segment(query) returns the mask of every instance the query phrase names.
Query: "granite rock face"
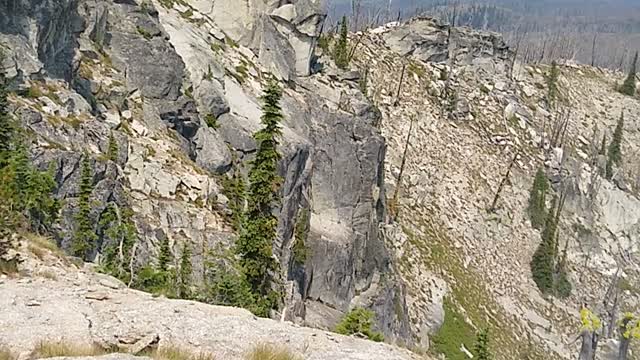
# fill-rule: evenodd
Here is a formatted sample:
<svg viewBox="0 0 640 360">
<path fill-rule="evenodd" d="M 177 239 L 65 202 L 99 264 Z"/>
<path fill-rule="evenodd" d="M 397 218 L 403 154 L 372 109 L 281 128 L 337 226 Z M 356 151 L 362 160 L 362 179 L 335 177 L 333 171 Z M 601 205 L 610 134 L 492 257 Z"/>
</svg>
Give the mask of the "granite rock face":
<svg viewBox="0 0 640 360">
<path fill-rule="evenodd" d="M 376 310 L 376 326 L 390 340 L 413 341 L 407 321 L 403 284 L 396 280 L 392 260 L 380 228 L 386 221 L 384 174 L 385 141 L 377 127 L 381 116 L 354 83 L 317 74 L 307 78 L 318 32 L 324 17 L 316 1 L 281 2 L 259 0 L 244 2 L 194 0 L 183 2 L 124 1 L 120 2 L 28 1 L 0 5 L 0 41 L 9 44 L 5 65 L 18 95 L 12 102 L 15 115 L 35 136 L 30 152 L 41 169 L 54 165 L 58 187 L 55 195 L 64 202 L 57 243 L 68 250 L 73 234 L 82 160 L 88 156 L 93 172 L 92 214 L 99 238 L 90 257 L 97 262 L 110 242 L 100 224 L 107 208 L 131 209 L 138 234 L 134 267 L 155 262 L 161 242 L 168 238 L 173 254 L 179 256 L 184 245 L 192 248 L 195 283 L 201 284 L 206 258 L 214 251 L 230 249 L 236 236 L 227 218 L 229 210 L 221 179 L 236 171 L 246 175 L 257 146 L 252 134 L 260 128 L 260 100 L 262 84 L 268 72 L 285 82 L 282 104 L 284 119 L 279 172 L 283 179 L 277 238 L 274 245 L 285 295 L 282 313 L 273 315 L 300 323 L 331 329 L 352 307 L 363 306 Z M 302 262 L 295 260 L 291 249 L 299 237 L 304 237 L 308 255 Z M 106 156 L 114 141 L 118 151 L 115 159 Z"/>
</svg>

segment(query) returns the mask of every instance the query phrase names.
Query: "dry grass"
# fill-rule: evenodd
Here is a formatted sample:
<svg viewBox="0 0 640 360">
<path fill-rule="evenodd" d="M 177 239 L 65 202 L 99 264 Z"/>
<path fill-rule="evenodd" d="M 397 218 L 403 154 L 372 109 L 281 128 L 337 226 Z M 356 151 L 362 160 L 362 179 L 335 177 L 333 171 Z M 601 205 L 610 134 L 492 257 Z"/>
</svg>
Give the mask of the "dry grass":
<svg viewBox="0 0 640 360">
<path fill-rule="evenodd" d="M 36 358 L 68 357 L 91 356 L 97 356 L 107 354 L 107 351 L 97 346 L 63 341 L 41 341 L 35 348 L 33 353 Z"/>
<path fill-rule="evenodd" d="M 262 343 L 257 345 L 249 352 L 245 358 L 247 360 L 302 360 L 302 357 L 295 355 L 292 351 L 287 348 L 283 346 L 265 343 Z"/>
<path fill-rule="evenodd" d="M 49 269 L 43 269 L 39 271 L 38 271 L 37 275 L 46 279 L 53 280 L 57 280 L 58 278 L 56 273 Z"/>
<path fill-rule="evenodd" d="M 16 354 L 7 347 L 3 346 L 0 346 L 0 360 L 16 360 L 18 359 L 18 355 Z"/>
<path fill-rule="evenodd" d="M 184 348 L 174 345 L 165 345 L 151 352 L 148 356 L 155 360 L 215 360 L 215 358 L 212 354 L 205 352 L 194 352 L 188 349 Z"/>
<path fill-rule="evenodd" d="M 29 251 L 42 260 L 46 254 L 46 250 L 57 257 L 62 258 L 64 257 L 64 253 L 62 251 L 50 238 L 43 236 L 31 233 L 27 233 L 23 236 L 29 243 L 28 247 Z"/>
</svg>

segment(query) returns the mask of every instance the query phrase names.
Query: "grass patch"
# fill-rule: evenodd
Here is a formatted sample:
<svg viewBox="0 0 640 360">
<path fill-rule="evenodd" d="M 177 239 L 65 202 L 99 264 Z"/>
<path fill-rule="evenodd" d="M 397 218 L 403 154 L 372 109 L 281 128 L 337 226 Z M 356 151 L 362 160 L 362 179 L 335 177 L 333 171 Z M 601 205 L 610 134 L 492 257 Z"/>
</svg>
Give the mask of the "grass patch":
<svg viewBox="0 0 640 360">
<path fill-rule="evenodd" d="M 433 350 L 438 353 L 443 354 L 450 360 L 467 360 L 467 356 L 460 349 L 462 343 L 466 348 L 471 351 L 475 341 L 475 332 L 472 326 L 466 322 L 464 317 L 456 308 L 450 299 L 445 298 L 444 303 L 445 317 L 443 325 L 436 334 L 432 337 Z"/>
<path fill-rule="evenodd" d="M 31 85 L 27 90 L 27 91 L 25 95 L 27 98 L 36 99 L 43 96 L 43 94 L 40 88 L 36 85 Z"/>
<path fill-rule="evenodd" d="M 287 348 L 282 346 L 264 343 L 262 343 L 257 345 L 246 355 L 245 360 L 302 360 L 302 357 L 295 355 L 292 351 Z"/>
<path fill-rule="evenodd" d="M 411 61 L 408 66 L 408 71 L 414 74 L 420 78 L 424 77 L 426 75 L 426 71 L 424 67 L 420 64 L 416 63 L 418 62 Z"/>
<path fill-rule="evenodd" d="M 63 257 L 64 255 L 63 251 L 59 248 L 53 240 L 47 237 L 35 234 L 29 233 L 28 234 L 24 234 L 24 238 L 29 242 L 29 250 L 36 248 L 42 250 L 46 250 L 50 252 L 59 257 Z"/>
<path fill-rule="evenodd" d="M 45 269 L 38 271 L 37 275 L 43 278 L 54 281 L 58 279 L 56 273 L 48 269 Z"/>
<path fill-rule="evenodd" d="M 18 355 L 12 351 L 7 347 L 4 346 L 0 346 L 0 360 L 18 360 Z"/>
<path fill-rule="evenodd" d="M 148 354 L 149 357 L 156 360 L 215 360 L 215 358 L 212 354 L 205 352 L 194 352 L 187 349 L 183 348 L 173 345 L 166 345 L 168 346 L 163 346 Z"/>
<path fill-rule="evenodd" d="M 207 126 L 215 130 L 219 128 L 219 125 L 216 118 L 213 114 L 208 114 L 204 116 Z"/>
<path fill-rule="evenodd" d="M 139 26 L 136 27 L 137 32 L 141 35 L 147 40 L 153 39 L 152 38 L 153 36 L 146 30 Z"/>
<path fill-rule="evenodd" d="M 223 52 L 226 50 L 226 47 L 224 43 L 220 43 L 220 42 L 215 41 L 210 44 L 211 49 L 214 53 Z"/>
<path fill-rule="evenodd" d="M 482 277 L 474 271 L 465 267 L 459 251 L 453 247 L 453 243 L 442 230 L 430 221 L 423 222 L 426 238 L 420 239 L 409 229 L 404 226 L 404 232 L 409 236 L 409 242 L 414 252 L 419 252 L 422 262 L 432 271 L 439 274 L 450 286 L 449 303 L 458 305 L 449 307 L 451 319 L 455 320 L 455 309 L 462 309 L 469 320 L 474 324 L 487 329 L 492 335 L 492 341 L 503 344 L 495 355 L 497 359 L 519 359 L 523 357 L 522 339 L 517 339 L 515 335 L 518 330 L 516 326 L 501 309 L 492 295 L 483 285 L 485 283 Z M 541 358 L 553 359 L 532 343 L 532 351 Z M 409 271 L 409 277 L 411 267 L 407 260 L 403 258 L 401 265 L 404 271 Z M 448 326 L 464 328 L 458 321 Z M 441 337 L 442 346 L 447 350 L 445 337 Z M 411 213 L 410 209 L 405 209 L 404 213 Z M 459 335 L 456 349 L 460 346 Z"/>
<path fill-rule="evenodd" d="M 232 48 L 237 48 L 238 46 L 238 44 L 231 38 L 227 36 L 225 36 L 225 44 L 226 44 Z"/>
<path fill-rule="evenodd" d="M 94 345 L 81 344 L 62 341 L 40 341 L 34 350 L 33 355 L 37 358 L 69 357 L 94 356 L 104 355 L 110 353 L 106 350 Z"/>
<path fill-rule="evenodd" d="M 193 14 L 193 10 L 190 8 L 183 12 L 179 12 L 180 16 L 185 19 L 187 20 L 191 20 L 190 19 Z"/>
</svg>

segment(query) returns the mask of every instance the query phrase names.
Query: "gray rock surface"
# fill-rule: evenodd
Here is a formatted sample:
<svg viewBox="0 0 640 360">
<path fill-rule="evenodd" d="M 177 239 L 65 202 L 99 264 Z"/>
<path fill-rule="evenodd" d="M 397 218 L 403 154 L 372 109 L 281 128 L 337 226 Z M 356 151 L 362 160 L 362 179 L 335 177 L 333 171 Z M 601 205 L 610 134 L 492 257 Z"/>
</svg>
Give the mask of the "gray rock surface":
<svg viewBox="0 0 640 360">
<path fill-rule="evenodd" d="M 104 276 L 98 277 L 89 269 L 78 270 L 57 265 L 50 267 L 32 258 L 26 261 L 25 272 L 37 274 L 43 267 L 56 274 L 54 280 L 38 277 L 30 277 L 19 279 L 7 279 L 0 284 L 0 309 L 4 315 L 0 318 L 0 328 L 12 330 L 0 332 L 0 344 L 4 344 L 17 353 L 29 352 L 41 341 L 60 341 L 133 351 L 137 344 L 157 343 L 159 347 L 176 345 L 194 352 L 207 352 L 221 359 L 243 359 L 246 352 L 256 345 L 262 343 L 278 344 L 307 359 L 380 360 L 417 359 L 410 352 L 388 345 L 303 327 L 296 326 L 290 323 L 257 318 L 244 309 L 213 306 L 189 301 L 171 300 L 128 289 L 115 289 L 104 285 Z M 102 360 L 134 359 L 130 355 L 114 354 L 94 358 Z"/>
</svg>

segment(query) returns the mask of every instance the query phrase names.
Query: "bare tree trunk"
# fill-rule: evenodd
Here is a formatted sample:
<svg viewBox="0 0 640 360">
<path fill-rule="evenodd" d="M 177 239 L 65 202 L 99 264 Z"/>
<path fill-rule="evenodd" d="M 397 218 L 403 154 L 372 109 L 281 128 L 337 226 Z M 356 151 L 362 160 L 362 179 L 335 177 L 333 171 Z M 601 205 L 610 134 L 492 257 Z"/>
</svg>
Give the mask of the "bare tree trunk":
<svg viewBox="0 0 640 360">
<path fill-rule="evenodd" d="M 510 175 L 512 169 L 518 158 L 520 153 L 518 152 L 517 152 L 510 163 L 510 164 L 507 170 L 498 187 L 495 195 L 491 205 L 488 210 L 490 212 L 495 212 L 498 200 L 502 190 L 508 179 Z"/>
<path fill-rule="evenodd" d="M 402 183 L 402 177 L 404 172 L 408 150 L 415 120 L 415 116 L 411 116 L 410 127 L 406 137 L 405 146 L 402 159 L 399 173 L 397 179 L 391 206 L 391 216 L 395 219 L 399 215 L 398 200 L 399 194 Z"/>
<path fill-rule="evenodd" d="M 581 334 L 582 342 L 581 349 L 579 355 L 578 360 L 593 360 L 594 356 L 593 346 L 593 333 L 585 329 Z"/>
<path fill-rule="evenodd" d="M 401 89 L 403 84 L 405 73 L 406 68 L 406 64 L 403 64 L 401 75 L 396 94 L 396 97 L 394 102 L 394 106 L 398 106 L 400 97 Z"/>
<path fill-rule="evenodd" d="M 594 67 L 595 65 L 595 58 L 596 48 L 597 32 L 595 32 L 594 35 L 592 45 L 592 53 L 591 66 Z"/>
</svg>

